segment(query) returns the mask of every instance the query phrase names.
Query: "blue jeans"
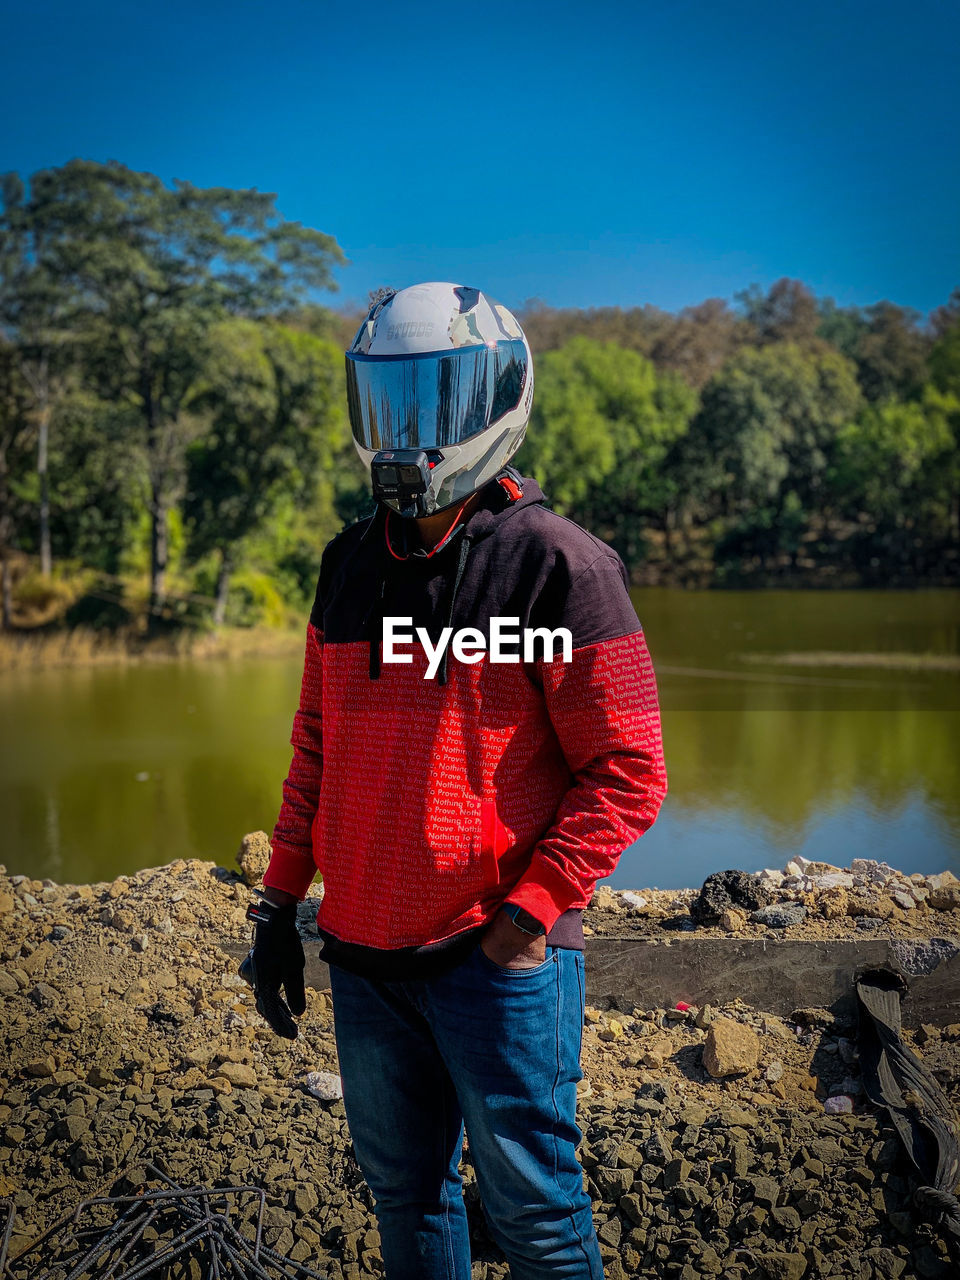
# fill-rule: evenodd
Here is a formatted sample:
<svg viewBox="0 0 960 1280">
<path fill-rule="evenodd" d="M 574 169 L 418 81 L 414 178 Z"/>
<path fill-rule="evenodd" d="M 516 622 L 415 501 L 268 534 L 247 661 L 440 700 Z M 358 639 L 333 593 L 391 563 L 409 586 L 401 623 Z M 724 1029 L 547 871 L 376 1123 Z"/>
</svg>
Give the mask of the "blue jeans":
<svg viewBox="0 0 960 1280">
<path fill-rule="evenodd" d="M 458 1166 L 465 1123 L 481 1198 L 492 1235 L 509 1260 L 513 1280 L 603 1280 L 591 1209 L 575 1149 L 581 1137 L 575 1118 L 584 1004 L 583 953 L 548 946 L 546 961 L 530 969 L 508 970 L 492 962 L 478 946 L 463 963 L 442 977 L 395 982 L 364 979 L 331 965 L 335 1028 L 347 1119 L 358 1162 L 374 1196 L 387 1280 L 470 1280 L 471 1266 L 468 1227 Z"/>
</svg>

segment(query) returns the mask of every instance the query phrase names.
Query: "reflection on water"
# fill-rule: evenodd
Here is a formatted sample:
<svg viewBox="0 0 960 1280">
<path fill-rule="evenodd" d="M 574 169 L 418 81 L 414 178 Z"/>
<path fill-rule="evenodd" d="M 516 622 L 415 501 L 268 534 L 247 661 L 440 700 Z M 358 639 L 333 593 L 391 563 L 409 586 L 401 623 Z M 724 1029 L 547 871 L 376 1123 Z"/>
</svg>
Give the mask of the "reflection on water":
<svg viewBox="0 0 960 1280">
<path fill-rule="evenodd" d="M 635 593 L 660 682 L 670 792 L 657 824 L 622 860 L 610 883 L 621 887 L 694 885 L 718 867 L 780 865 L 796 852 L 842 864 L 857 856 L 882 858 L 909 871 L 960 870 L 960 675 L 954 672 L 794 667 L 745 660 L 744 655 L 806 652 L 958 653 L 960 596 L 952 592 L 684 592 L 657 589 Z M 245 831 L 272 828 L 290 755 L 289 734 L 299 688 L 299 660 L 254 659 L 0 675 L 0 812 L 3 818 L 3 860 L 9 870 L 63 881 L 100 879 L 185 856 L 229 862 Z"/>
</svg>

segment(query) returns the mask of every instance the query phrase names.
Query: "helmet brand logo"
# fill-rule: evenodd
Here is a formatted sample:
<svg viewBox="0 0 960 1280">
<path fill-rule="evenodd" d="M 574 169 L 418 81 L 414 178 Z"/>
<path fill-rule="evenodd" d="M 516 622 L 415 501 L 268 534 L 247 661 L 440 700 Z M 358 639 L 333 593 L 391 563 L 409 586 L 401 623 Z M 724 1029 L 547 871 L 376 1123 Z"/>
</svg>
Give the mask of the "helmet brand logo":
<svg viewBox="0 0 960 1280">
<path fill-rule="evenodd" d="M 388 340 L 428 336 L 433 333 L 435 326 L 433 321 L 421 320 L 423 321 L 411 321 L 388 325 L 386 335 Z"/>
</svg>

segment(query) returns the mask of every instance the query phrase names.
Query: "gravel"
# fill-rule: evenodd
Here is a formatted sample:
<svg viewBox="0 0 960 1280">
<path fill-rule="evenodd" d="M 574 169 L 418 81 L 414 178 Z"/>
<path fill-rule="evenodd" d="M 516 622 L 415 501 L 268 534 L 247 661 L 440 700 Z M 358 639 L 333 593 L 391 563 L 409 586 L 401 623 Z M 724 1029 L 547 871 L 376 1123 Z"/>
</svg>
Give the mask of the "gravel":
<svg viewBox="0 0 960 1280">
<path fill-rule="evenodd" d="M 266 1242 L 340 1280 L 382 1274 L 372 1200 L 354 1159 L 339 1091 L 329 991 L 311 991 L 297 1041 L 281 1041 L 267 1030 L 223 945 L 249 937 L 243 913 L 251 892 L 239 875 L 200 861 L 181 861 L 97 885 L 64 886 L 0 874 L 0 1037 L 0 1194 L 15 1201 L 13 1255 L 64 1212 L 98 1190 L 125 1189 L 139 1164 L 160 1160 L 179 1183 L 255 1182 L 267 1191 Z M 952 1274 L 939 1239 L 916 1217 L 909 1167 L 893 1131 L 867 1104 L 859 1087 L 854 1029 L 827 1010 L 801 1010 L 787 1020 L 735 1002 L 716 1009 L 590 1008 L 586 1015 L 579 1106 L 584 1171 L 593 1202 L 607 1279 L 721 1280 L 946 1280 Z M 959 1024 L 920 1028 L 914 1040 L 954 1103 L 960 1093 Z M 604 889 L 587 915 L 594 921 L 637 921 L 645 910 L 687 916 L 695 895 L 643 890 L 643 908 Z M 885 893 L 896 872 L 850 871 L 854 884 L 799 891 L 789 880 L 817 873 L 811 863 L 766 890 L 772 897 L 804 901 L 809 929 L 818 893 Z M 464 1172 L 477 1280 L 506 1278 L 506 1266 L 485 1229 L 467 1143 Z M 952 902 L 952 880 L 941 878 L 925 890 L 905 917 L 937 926 L 928 936 L 957 933 L 960 917 L 938 921 L 928 901 Z M 263 842 L 246 838 L 244 874 L 250 879 Z M 315 938 L 314 901 L 299 912 L 305 943 Z M 827 1102 L 848 1097 L 850 1113 L 829 1115 Z M 735 1071 L 715 1078 L 708 1068 L 734 1063 Z"/>
</svg>

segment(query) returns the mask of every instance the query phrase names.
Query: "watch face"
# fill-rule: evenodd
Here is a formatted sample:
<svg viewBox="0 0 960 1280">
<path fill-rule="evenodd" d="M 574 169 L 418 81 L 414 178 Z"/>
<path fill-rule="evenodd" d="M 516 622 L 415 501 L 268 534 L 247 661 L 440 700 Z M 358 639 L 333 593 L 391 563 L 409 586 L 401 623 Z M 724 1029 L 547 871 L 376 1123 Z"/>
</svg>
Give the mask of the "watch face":
<svg viewBox="0 0 960 1280">
<path fill-rule="evenodd" d="M 542 923 L 521 907 L 510 904 L 505 908 L 517 927 L 533 936 L 540 936 L 546 932 Z"/>
</svg>

